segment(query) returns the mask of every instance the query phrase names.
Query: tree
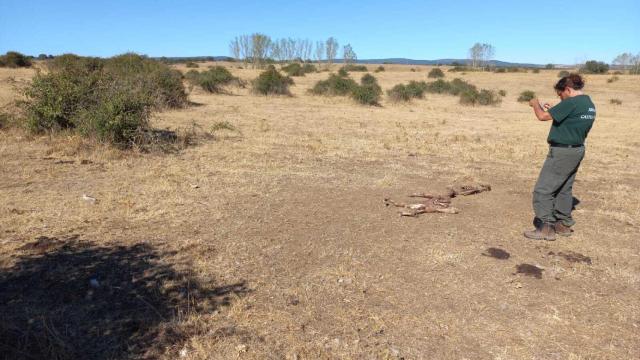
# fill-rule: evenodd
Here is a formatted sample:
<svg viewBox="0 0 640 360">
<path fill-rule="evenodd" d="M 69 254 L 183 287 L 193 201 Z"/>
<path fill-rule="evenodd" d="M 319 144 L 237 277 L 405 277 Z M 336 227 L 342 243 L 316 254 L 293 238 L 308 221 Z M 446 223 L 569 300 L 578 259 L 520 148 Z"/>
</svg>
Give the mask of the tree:
<svg viewBox="0 0 640 360">
<path fill-rule="evenodd" d="M 259 33 L 255 33 L 251 35 L 252 62 L 254 68 L 262 68 L 264 64 L 272 44 L 272 42 L 269 36 Z"/>
<path fill-rule="evenodd" d="M 314 59 L 319 63 L 321 62 L 324 56 L 325 52 L 325 43 L 322 41 L 317 41 L 315 47 Z"/>
<path fill-rule="evenodd" d="M 482 50 L 483 52 L 482 44 L 478 43 L 475 43 L 469 50 L 469 58 L 471 61 L 471 66 L 475 68 L 476 67 L 477 67 L 482 59 Z"/>
<path fill-rule="evenodd" d="M 630 63 L 631 67 L 630 72 L 632 74 L 636 74 L 636 75 L 640 74 L 640 53 L 637 54 L 630 59 Z"/>
<path fill-rule="evenodd" d="M 349 43 L 343 47 L 343 60 L 345 64 L 350 65 L 348 64 L 353 64 L 357 60 L 357 56 L 352 47 Z"/>
<path fill-rule="evenodd" d="M 617 65 L 621 66 L 623 70 L 626 70 L 628 65 L 632 63 L 631 62 L 634 56 L 630 53 L 624 53 L 619 55 L 614 59 L 612 63 L 615 65 Z"/>
<path fill-rule="evenodd" d="M 484 66 L 488 65 L 493 58 L 495 53 L 495 49 L 492 45 L 485 43 L 475 43 L 469 50 L 469 58 L 471 62 L 471 66 L 475 68 L 480 66 Z"/>
<path fill-rule="evenodd" d="M 580 72 L 586 73 L 597 74 L 603 74 L 607 73 L 609 69 L 609 65 L 603 62 L 598 61 L 594 60 L 590 60 L 585 63 L 583 67 L 580 68 Z"/>
<path fill-rule="evenodd" d="M 240 60 L 240 42 L 238 37 L 236 37 L 230 42 L 229 47 L 230 53 L 233 58 L 237 61 Z"/>
<path fill-rule="evenodd" d="M 331 37 L 327 39 L 325 46 L 326 53 L 327 65 L 330 68 L 334 61 L 336 56 L 339 45 L 336 39 L 332 37 Z"/>
<path fill-rule="evenodd" d="M 237 38 L 239 44 L 240 50 L 240 56 L 245 64 L 245 66 L 253 55 L 252 51 L 251 38 L 249 35 L 242 35 Z"/>
</svg>

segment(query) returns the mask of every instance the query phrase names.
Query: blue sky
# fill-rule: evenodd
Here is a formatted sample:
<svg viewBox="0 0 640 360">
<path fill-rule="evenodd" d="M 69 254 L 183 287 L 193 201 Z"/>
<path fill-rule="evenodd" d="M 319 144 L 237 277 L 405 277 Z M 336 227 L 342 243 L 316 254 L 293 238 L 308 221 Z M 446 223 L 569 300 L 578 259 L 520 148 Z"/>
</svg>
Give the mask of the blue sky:
<svg viewBox="0 0 640 360">
<path fill-rule="evenodd" d="M 495 59 L 520 62 L 571 64 L 593 59 L 609 62 L 621 52 L 640 53 L 640 0 L 600 1 L 552 1 L 542 0 L 530 2 L 512 1 L 409 1 L 405 0 L 333 1 L 270 1 L 138 0 L 86 1 L 0 0 L 0 53 L 12 50 L 34 55 L 72 52 L 80 55 L 109 56 L 129 51 L 155 56 L 229 55 L 228 44 L 237 35 L 261 32 L 274 38 L 289 37 L 322 40 L 334 35 L 341 45 L 351 43 L 359 58 L 406 57 L 416 59 L 465 58 L 470 47 L 476 42 L 490 43 L 496 48 Z"/>
</svg>

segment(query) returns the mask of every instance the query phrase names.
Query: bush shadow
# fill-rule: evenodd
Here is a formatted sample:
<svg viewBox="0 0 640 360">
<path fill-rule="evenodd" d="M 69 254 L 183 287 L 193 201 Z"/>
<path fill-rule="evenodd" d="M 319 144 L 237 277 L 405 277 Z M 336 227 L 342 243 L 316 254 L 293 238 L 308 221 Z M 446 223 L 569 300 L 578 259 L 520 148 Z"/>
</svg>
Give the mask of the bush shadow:
<svg viewBox="0 0 640 360">
<path fill-rule="evenodd" d="M 244 282 L 221 286 L 206 286 L 188 274 L 177 270 L 163 260 L 172 253 L 160 252 L 145 243 L 128 246 L 112 246 L 98 245 L 74 236 L 65 240 L 43 237 L 20 248 L 22 254 L 15 256 L 12 267 L 0 270 L 0 359 L 96 359 L 155 358 L 169 349 L 176 349 L 189 337 L 189 327 L 182 322 L 190 315 L 206 313 L 231 302 L 234 295 L 240 296 L 250 291 Z"/>
</svg>

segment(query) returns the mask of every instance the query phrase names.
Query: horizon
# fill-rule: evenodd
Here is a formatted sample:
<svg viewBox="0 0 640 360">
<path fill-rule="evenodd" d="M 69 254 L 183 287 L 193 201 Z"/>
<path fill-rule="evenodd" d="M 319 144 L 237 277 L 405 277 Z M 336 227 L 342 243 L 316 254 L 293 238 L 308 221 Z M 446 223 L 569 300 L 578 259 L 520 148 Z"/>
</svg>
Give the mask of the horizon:
<svg viewBox="0 0 640 360">
<path fill-rule="evenodd" d="M 289 37 L 322 42 L 333 35 L 341 46 L 351 44 L 360 60 L 399 58 L 417 60 L 467 59 L 469 48 L 476 42 L 492 44 L 495 48 L 494 60 L 515 63 L 572 65 L 594 60 L 612 63 L 613 58 L 622 53 L 640 54 L 640 3 L 628 0 L 621 1 L 614 7 L 599 9 L 596 1 L 580 2 L 580 8 L 598 9 L 598 20 L 583 20 L 571 15 L 588 15 L 570 4 L 558 4 L 546 0 L 536 3 L 537 12 L 524 4 L 504 4 L 491 0 L 479 4 L 466 1 L 450 4 L 401 0 L 390 7 L 380 0 L 370 1 L 366 5 L 291 1 L 276 1 L 267 3 L 215 4 L 200 0 L 177 4 L 167 0 L 130 3 L 120 0 L 111 2 L 109 7 L 67 0 L 51 3 L 40 0 L 27 3 L 11 0 L 0 3 L 0 53 L 15 51 L 30 55 L 72 53 L 85 56 L 109 57 L 129 51 L 154 57 L 231 56 L 228 49 L 230 41 L 236 36 L 260 32 L 274 39 Z M 579 25 L 557 25 L 565 22 L 557 19 L 573 18 Z M 14 31 L 24 25 L 28 23 L 28 31 Z M 306 16 L 308 9 L 313 9 L 313 16 Z M 451 24 L 465 23 L 463 28 Z"/>
</svg>

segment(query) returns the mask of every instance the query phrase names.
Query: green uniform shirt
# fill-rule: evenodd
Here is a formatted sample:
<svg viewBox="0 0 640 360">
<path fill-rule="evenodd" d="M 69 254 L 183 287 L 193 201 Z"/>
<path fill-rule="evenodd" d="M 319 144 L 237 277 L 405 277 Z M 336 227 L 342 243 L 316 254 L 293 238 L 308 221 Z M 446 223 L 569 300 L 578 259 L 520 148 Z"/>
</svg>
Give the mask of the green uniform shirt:
<svg viewBox="0 0 640 360">
<path fill-rule="evenodd" d="M 576 145 L 583 144 L 591 128 L 596 116 L 595 106 L 588 95 L 579 95 L 578 96 L 570 97 L 563 100 L 558 104 L 548 110 L 553 119 L 553 121 L 548 138 L 548 142 L 570 145 Z"/>
</svg>

